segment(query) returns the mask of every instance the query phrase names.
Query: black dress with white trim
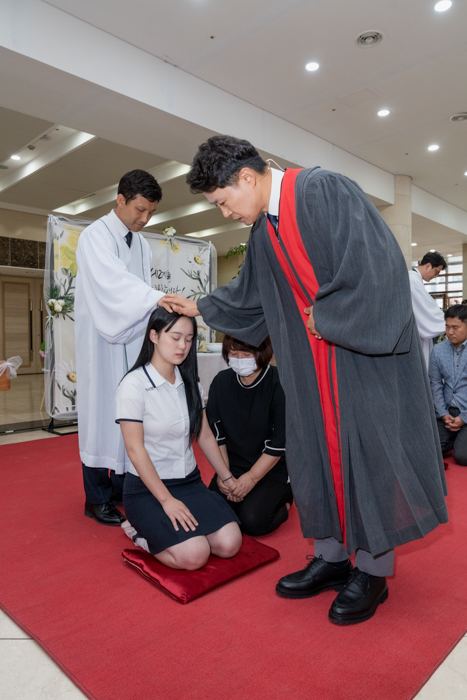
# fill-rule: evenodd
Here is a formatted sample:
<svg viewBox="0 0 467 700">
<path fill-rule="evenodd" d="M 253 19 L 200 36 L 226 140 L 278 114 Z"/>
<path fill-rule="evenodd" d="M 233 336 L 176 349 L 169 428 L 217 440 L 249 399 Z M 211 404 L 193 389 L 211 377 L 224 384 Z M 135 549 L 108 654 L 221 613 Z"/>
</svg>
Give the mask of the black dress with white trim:
<svg viewBox="0 0 467 700">
<path fill-rule="evenodd" d="M 291 504 L 293 499 L 287 471 L 285 455 L 285 399 L 276 367 L 267 366 L 251 385 L 244 385 L 238 375 L 231 369 L 220 372 L 214 379 L 210 388 L 207 407 L 207 417 L 218 444 L 226 446 L 232 474 L 237 478 L 251 469 L 263 453 L 280 458 L 279 462 L 262 478 L 240 503 L 228 502 L 240 519 L 243 532 L 253 536 L 261 536 L 273 531 L 288 518 L 287 504 Z M 215 476 L 208 488 L 220 494 Z"/>
</svg>

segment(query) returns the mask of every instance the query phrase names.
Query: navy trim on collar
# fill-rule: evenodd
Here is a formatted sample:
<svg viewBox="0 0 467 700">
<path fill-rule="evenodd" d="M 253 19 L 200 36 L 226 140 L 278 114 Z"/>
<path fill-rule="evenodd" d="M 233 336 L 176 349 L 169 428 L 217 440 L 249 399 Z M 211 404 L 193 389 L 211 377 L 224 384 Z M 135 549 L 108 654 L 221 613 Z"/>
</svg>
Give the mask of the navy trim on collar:
<svg viewBox="0 0 467 700">
<path fill-rule="evenodd" d="M 152 379 L 149 375 L 145 366 L 143 366 L 143 369 L 147 377 L 152 385 L 154 389 L 156 389 L 156 385 L 154 383 Z"/>
</svg>

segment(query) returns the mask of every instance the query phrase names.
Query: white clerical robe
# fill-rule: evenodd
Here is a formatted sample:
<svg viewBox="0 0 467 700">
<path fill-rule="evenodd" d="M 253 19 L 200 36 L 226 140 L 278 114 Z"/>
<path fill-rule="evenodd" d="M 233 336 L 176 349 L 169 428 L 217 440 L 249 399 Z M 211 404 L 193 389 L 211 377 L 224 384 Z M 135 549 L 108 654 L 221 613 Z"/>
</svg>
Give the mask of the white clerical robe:
<svg viewBox="0 0 467 700">
<path fill-rule="evenodd" d="M 129 248 L 125 239 L 128 229 L 113 211 L 85 228 L 80 236 L 77 252 L 78 269 L 75 298 L 75 335 L 78 401 L 78 425 L 80 456 L 83 463 L 89 467 L 113 469 L 117 473 L 124 473 L 126 455 L 119 425 L 115 424 L 115 394 L 119 383 L 126 372 L 136 361 L 150 314 L 163 294 L 150 287 L 152 254 L 147 241 L 138 233 L 133 232 L 132 244 Z"/>
<path fill-rule="evenodd" d="M 416 268 L 409 272 L 409 277 L 413 310 L 418 330 L 427 367 L 429 366 L 430 355 L 433 345 L 432 339 L 437 336 L 445 332 L 445 320 L 443 311 L 439 307 L 436 302 L 427 291 L 424 285 L 422 276 Z"/>
</svg>

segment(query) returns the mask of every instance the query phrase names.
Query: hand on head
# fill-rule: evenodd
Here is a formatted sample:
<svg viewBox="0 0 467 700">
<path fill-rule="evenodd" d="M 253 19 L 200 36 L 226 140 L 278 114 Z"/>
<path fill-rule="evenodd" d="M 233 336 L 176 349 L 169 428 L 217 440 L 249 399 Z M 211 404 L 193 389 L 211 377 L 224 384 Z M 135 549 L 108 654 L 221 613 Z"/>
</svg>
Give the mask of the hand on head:
<svg viewBox="0 0 467 700">
<path fill-rule="evenodd" d="M 168 311 L 191 317 L 195 317 L 199 315 L 199 313 L 196 302 L 177 294 L 167 294 L 159 300 L 157 305 L 164 308 Z"/>
</svg>

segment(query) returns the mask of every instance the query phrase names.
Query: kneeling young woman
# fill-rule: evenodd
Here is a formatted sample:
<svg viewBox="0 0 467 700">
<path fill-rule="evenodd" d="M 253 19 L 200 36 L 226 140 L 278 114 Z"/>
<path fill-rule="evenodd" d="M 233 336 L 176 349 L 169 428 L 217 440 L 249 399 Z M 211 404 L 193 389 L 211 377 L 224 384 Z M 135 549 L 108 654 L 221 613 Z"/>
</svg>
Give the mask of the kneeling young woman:
<svg viewBox="0 0 467 700">
<path fill-rule="evenodd" d="M 197 377 L 196 342 L 197 328 L 195 319 L 168 312 L 158 307 L 151 315 L 138 360 L 121 382 L 116 395 L 117 421 L 120 425 L 126 449 L 130 462 L 124 484 L 123 503 L 128 522 L 121 525 L 136 543 L 146 540 L 148 551 L 164 564 L 172 568 L 193 570 L 203 567 L 211 553 L 223 558 L 234 557 L 241 545 L 241 534 L 236 516 L 223 498 L 209 490 L 202 482 L 192 448 L 192 442 L 195 438 L 221 480 L 228 487 L 232 476 L 222 457 L 206 418 Z"/>
</svg>

